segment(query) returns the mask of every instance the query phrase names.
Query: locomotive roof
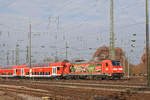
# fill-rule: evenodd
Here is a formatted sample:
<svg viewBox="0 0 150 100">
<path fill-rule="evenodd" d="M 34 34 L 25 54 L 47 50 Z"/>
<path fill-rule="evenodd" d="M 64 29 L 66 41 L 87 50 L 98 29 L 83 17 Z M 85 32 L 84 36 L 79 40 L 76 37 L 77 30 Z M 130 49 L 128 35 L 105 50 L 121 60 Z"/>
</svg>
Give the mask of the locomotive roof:
<svg viewBox="0 0 150 100">
<path fill-rule="evenodd" d="M 80 64 L 93 63 L 101 63 L 103 61 L 101 60 L 97 61 L 88 61 L 76 62 L 70 64 Z"/>
</svg>

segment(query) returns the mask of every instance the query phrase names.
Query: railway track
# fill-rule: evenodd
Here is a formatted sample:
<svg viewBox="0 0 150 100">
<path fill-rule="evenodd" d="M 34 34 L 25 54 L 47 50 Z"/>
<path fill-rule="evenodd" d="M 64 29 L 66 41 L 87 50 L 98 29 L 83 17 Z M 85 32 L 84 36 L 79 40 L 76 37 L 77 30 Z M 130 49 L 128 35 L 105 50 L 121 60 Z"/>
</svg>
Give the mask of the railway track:
<svg viewBox="0 0 150 100">
<path fill-rule="evenodd" d="M 50 86 L 65 87 L 70 87 L 68 86 L 75 88 L 73 87 L 84 88 L 99 89 L 99 88 L 110 89 L 119 89 L 117 90 L 122 89 L 126 89 L 128 88 L 137 90 L 138 89 L 142 89 L 146 88 L 146 84 L 145 83 L 141 84 L 143 83 L 140 84 L 136 83 L 137 84 L 131 83 L 127 84 L 119 83 L 120 84 L 116 83 L 112 82 L 113 83 L 108 82 L 110 83 L 103 83 L 105 82 L 99 83 L 84 83 L 68 82 L 60 82 L 56 81 L 58 82 L 54 81 L 50 82 L 44 81 L 34 81 L 28 80 L 28 82 L 24 80 L 22 82 L 21 80 L 21 84 L 20 84 L 20 80 L 18 81 L 12 81 L 15 83 L 10 83 L 12 84 L 26 85 L 32 84 L 33 86 L 33 84 L 36 85 L 41 85 Z M 5 81 L 1 82 L 4 83 L 9 84 L 11 84 L 7 82 L 9 81 L 7 81 L 3 82 Z"/>
<path fill-rule="evenodd" d="M 130 83 L 116 82 L 95 82 L 97 83 L 93 82 L 89 82 L 91 83 L 85 82 L 74 82 L 64 81 L 66 82 L 60 81 L 48 81 L 50 82 L 44 81 L 32 81 L 35 83 L 49 84 L 57 84 L 70 85 L 86 85 L 90 86 L 91 85 L 95 86 L 104 85 L 111 85 L 118 86 L 116 85 L 124 86 L 122 85 L 129 87 L 133 87 L 131 86 L 135 87 L 133 86 L 140 86 L 138 87 L 142 86 L 144 87 L 145 85 L 146 87 L 146 83 Z"/>
<path fill-rule="evenodd" d="M 132 90 L 130 91 L 135 92 L 138 94 L 142 93 L 149 94 L 150 94 L 150 92 L 147 88 L 146 90 L 146 85 L 142 84 L 122 84 L 114 84 L 114 82 L 109 82 L 107 85 L 105 82 L 97 83 L 98 82 L 94 83 L 74 82 L 66 82 L 68 81 L 62 82 L 64 81 L 59 82 L 58 80 L 52 81 L 45 81 L 21 80 L 3 80 L 5 81 L 0 81 L 0 89 L 7 91 L 9 91 L 13 92 L 26 94 L 36 96 L 40 96 L 40 97 L 44 96 L 48 96 L 52 98 L 62 99 L 67 100 L 71 100 L 75 98 L 79 98 L 84 100 L 89 98 L 93 95 L 102 95 L 102 92 L 99 91 L 111 91 L 111 93 L 114 92 L 124 92 L 124 93 L 128 90 Z M 88 97 L 86 96 L 89 94 L 90 94 Z M 6 85 L 3 85 L 4 84 Z"/>
<path fill-rule="evenodd" d="M 11 79 L 7 80 L 1 80 L 0 82 L 6 82 L 6 83 L 11 81 L 12 82 L 19 82 L 26 83 L 28 82 L 44 84 L 57 84 L 72 85 L 78 84 L 93 85 L 101 85 L 99 84 L 106 85 L 104 84 L 113 85 L 121 85 L 130 86 L 128 87 L 133 86 L 146 86 L 146 82 L 141 82 L 137 83 L 139 82 L 134 83 L 136 82 L 131 82 L 127 80 L 28 80 L 20 79 L 18 80 Z"/>
<path fill-rule="evenodd" d="M 44 96 L 49 97 L 57 100 L 61 100 L 59 99 L 64 100 L 71 100 L 75 98 L 77 96 L 75 95 L 69 94 L 64 92 L 60 93 L 57 93 L 56 95 L 55 91 L 50 90 L 46 90 L 42 88 L 42 89 L 33 88 L 33 85 L 32 88 L 27 86 L 23 86 L 9 85 L 2 85 L 1 83 L 0 88 L 0 90 L 3 91 L 15 92 L 16 93 L 30 95 L 38 97 L 46 97 Z M 78 95 L 77 98 L 82 98 L 83 94 L 82 95 Z"/>
</svg>

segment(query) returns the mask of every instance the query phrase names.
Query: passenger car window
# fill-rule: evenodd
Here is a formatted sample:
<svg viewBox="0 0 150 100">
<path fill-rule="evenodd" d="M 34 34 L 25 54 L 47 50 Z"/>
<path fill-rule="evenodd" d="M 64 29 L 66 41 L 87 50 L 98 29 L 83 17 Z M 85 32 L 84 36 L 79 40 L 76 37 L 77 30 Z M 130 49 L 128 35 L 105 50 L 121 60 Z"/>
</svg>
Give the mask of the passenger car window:
<svg viewBox="0 0 150 100">
<path fill-rule="evenodd" d="M 57 67 L 58 72 L 60 69 L 60 67 Z"/>
</svg>

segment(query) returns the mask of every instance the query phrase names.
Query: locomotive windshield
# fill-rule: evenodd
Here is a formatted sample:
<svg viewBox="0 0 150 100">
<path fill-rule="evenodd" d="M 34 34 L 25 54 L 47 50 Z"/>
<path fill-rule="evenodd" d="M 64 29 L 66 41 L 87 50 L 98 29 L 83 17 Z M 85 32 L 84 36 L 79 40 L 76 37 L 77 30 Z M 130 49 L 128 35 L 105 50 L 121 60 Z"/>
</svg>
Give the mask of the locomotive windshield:
<svg viewBox="0 0 150 100">
<path fill-rule="evenodd" d="M 112 65 L 115 66 L 120 66 L 120 61 L 112 61 Z"/>
</svg>

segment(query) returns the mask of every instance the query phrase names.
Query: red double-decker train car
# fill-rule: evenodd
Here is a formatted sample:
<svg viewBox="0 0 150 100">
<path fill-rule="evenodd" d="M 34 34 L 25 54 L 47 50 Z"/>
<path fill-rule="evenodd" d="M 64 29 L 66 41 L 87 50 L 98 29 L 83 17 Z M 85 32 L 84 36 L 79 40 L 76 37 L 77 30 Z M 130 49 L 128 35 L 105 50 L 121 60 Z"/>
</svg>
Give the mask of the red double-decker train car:
<svg viewBox="0 0 150 100">
<path fill-rule="evenodd" d="M 0 77 L 21 77 L 26 78 L 30 77 L 39 78 L 50 78 L 55 77 L 68 78 L 86 78 L 90 77 L 99 78 L 119 78 L 123 77 L 124 73 L 123 68 L 123 66 L 121 66 L 119 61 L 105 60 L 101 60 L 103 61 L 91 62 L 78 63 L 60 62 L 55 63 L 37 64 L 31 64 L 31 68 L 29 65 L 19 65 L 3 67 L 0 68 Z"/>
</svg>

